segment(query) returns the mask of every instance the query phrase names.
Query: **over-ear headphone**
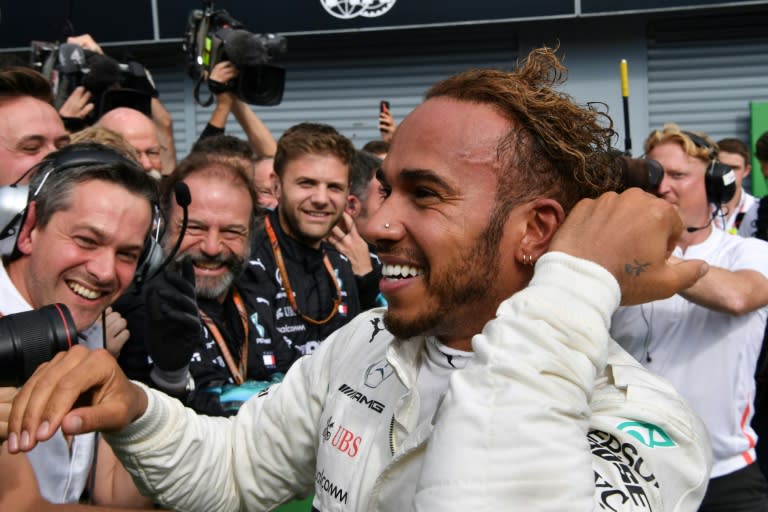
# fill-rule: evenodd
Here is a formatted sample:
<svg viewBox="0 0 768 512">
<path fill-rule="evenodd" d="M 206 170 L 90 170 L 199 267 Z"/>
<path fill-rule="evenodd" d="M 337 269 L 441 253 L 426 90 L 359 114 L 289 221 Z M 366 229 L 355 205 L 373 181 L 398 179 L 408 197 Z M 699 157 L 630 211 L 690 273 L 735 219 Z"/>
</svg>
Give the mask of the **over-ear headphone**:
<svg viewBox="0 0 768 512">
<path fill-rule="evenodd" d="M 34 173 L 41 169 L 49 169 L 38 179 L 34 179 L 29 187 L 30 191 L 26 208 L 19 214 L 20 220 L 18 224 L 16 239 L 26 219 L 28 204 L 36 199 L 45 187 L 51 175 L 77 167 L 106 167 L 116 165 L 120 166 L 120 172 L 136 173 L 137 182 L 146 179 L 148 184 L 154 188 L 155 193 L 150 203 L 152 211 L 152 221 L 142 252 L 138 260 L 135 278 L 140 281 L 149 272 L 149 268 L 154 260 L 156 266 L 161 259 L 160 240 L 164 226 L 161 210 L 158 203 L 155 185 L 153 181 L 137 163 L 123 156 L 116 151 L 106 146 L 95 143 L 83 143 L 71 145 L 51 154 L 29 171 Z M 21 255 L 15 242 L 10 259 L 16 259 Z"/>
<path fill-rule="evenodd" d="M 705 175 L 705 185 L 708 203 L 715 205 L 718 208 L 732 199 L 736 191 L 736 178 L 733 169 L 729 166 L 717 160 L 717 149 L 705 139 L 705 138 L 688 131 L 681 132 L 688 137 L 697 147 L 708 150 L 710 163 Z"/>
</svg>

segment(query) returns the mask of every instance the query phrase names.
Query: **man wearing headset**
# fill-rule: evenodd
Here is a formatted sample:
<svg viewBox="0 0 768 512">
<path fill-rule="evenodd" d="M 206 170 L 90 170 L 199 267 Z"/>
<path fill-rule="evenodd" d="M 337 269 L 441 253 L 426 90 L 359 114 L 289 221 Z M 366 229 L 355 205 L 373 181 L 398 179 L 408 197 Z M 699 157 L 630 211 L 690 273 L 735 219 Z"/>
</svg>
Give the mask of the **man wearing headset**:
<svg viewBox="0 0 768 512">
<path fill-rule="evenodd" d="M 173 257 L 173 263 L 146 283 L 144 294 L 127 293 L 114 308 L 126 316 L 132 336 L 119 361 L 126 374 L 177 397 L 200 414 L 222 416 L 235 414 L 241 402 L 285 373 L 299 355 L 281 337 L 273 334 L 271 311 L 264 305 L 253 300 L 254 294 L 235 282 L 248 262 L 253 234 L 260 216 L 249 172 L 236 161 L 219 153 L 196 150 L 182 160 L 161 186 L 161 203 L 168 224 L 163 240 L 166 258 Z M 188 207 L 173 203 L 174 190 L 180 183 L 187 186 L 191 198 Z M 226 135 L 203 139 L 214 142 Z M 185 214 L 188 219 L 187 227 L 183 229 Z"/>
<path fill-rule="evenodd" d="M 768 244 L 760 240 L 729 236 L 727 232 L 714 227 L 712 220 L 732 189 L 731 170 L 716 161 L 718 147 L 705 136 L 679 130 L 678 125 L 671 124 L 651 133 L 645 144 L 645 153 L 664 166 L 664 175 L 658 194 L 676 208 L 686 228 L 677 243 L 671 260 L 700 259 L 709 263 L 709 273 L 693 286 L 668 299 L 620 309 L 613 316 L 611 334 L 622 346 L 651 371 L 669 379 L 702 418 L 712 439 L 713 465 L 710 483 L 700 511 L 762 511 L 768 509 L 768 486 L 755 461 L 755 433 L 750 425 L 755 388 L 754 375 L 768 314 Z"/>
<path fill-rule="evenodd" d="M 0 265 L 0 314 L 9 315 L 40 308 L 48 304 L 63 303 L 69 310 L 79 333 L 86 333 L 107 307 L 129 287 L 141 258 L 152 221 L 152 208 L 157 201 L 155 184 L 137 165 L 102 145 L 85 143 L 71 145 L 46 157 L 32 175 L 28 204 L 13 254 Z M 0 450 L 0 465 L 6 485 L 14 484 L 0 493 L 40 494 L 45 500 L 55 503 L 79 503 L 93 473 L 98 473 L 90 490 L 94 502 L 130 505 L 150 504 L 139 495 L 125 473 L 119 473 L 125 480 L 101 478 L 114 456 L 96 447 L 96 438 L 92 435 L 65 437 L 59 430 L 52 438 L 27 454 L 10 456 L 5 449 Z M 81 342 L 92 348 L 101 347 L 102 339 L 82 334 Z M 129 488 L 128 494 L 119 494 Z"/>
</svg>

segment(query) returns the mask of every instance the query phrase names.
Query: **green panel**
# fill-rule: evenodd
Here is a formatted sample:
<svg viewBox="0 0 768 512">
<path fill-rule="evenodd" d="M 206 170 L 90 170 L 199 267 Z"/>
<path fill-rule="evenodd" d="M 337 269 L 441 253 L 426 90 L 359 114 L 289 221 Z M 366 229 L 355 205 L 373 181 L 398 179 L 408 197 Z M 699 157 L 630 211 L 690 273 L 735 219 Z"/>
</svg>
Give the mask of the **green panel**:
<svg viewBox="0 0 768 512">
<path fill-rule="evenodd" d="M 754 154 L 755 144 L 757 140 L 763 133 L 768 132 L 768 102 L 750 102 L 750 148 Z M 751 179 L 752 187 L 752 194 L 758 197 L 762 197 L 768 194 L 768 184 L 761 171 L 761 166 L 753 154 Z"/>
<path fill-rule="evenodd" d="M 277 512 L 310 512 L 312 508 L 312 504 L 313 496 L 309 496 L 311 497 L 301 501 L 295 501 L 287 503 L 274 510 Z"/>
</svg>

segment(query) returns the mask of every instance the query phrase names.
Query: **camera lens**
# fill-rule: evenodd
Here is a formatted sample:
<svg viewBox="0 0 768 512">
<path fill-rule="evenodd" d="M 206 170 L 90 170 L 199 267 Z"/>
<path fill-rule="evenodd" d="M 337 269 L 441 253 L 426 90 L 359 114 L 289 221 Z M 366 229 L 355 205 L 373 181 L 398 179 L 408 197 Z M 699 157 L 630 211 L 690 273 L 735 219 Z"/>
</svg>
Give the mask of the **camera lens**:
<svg viewBox="0 0 768 512">
<path fill-rule="evenodd" d="M 56 353 L 67 349 L 77 342 L 77 334 L 71 314 L 64 304 L 51 304 L 36 310 L 0 317 L 0 386 L 21 386 L 34 372 L 39 365 L 53 358 Z"/>
</svg>

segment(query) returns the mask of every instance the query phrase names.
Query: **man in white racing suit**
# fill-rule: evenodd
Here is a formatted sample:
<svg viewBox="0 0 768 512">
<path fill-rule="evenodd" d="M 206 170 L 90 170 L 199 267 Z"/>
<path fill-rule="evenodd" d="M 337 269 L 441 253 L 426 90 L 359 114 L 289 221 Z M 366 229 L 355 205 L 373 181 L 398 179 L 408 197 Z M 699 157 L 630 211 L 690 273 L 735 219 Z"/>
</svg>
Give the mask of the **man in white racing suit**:
<svg viewBox="0 0 768 512">
<path fill-rule="evenodd" d="M 706 489 L 711 455 L 706 431 L 691 409 L 666 382 L 649 374 L 609 338 L 609 317 L 618 306 L 666 297 L 692 284 L 708 267 L 693 260 L 671 264 L 665 261 L 683 225 L 671 206 L 635 188 L 620 195 L 609 192 L 618 185 L 609 150 L 612 133 L 593 110 L 580 107 L 552 88 L 564 69 L 550 49 L 535 50 L 518 71 L 471 70 L 436 84 L 425 101 L 399 126 L 380 177 L 388 196 L 365 229 L 383 261 L 381 288 L 389 307 L 361 314 L 292 367 L 284 381 L 247 402 L 233 419 L 199 417 L 168 397 L 128 381 L 105 355 L 72 349 L 29 380 L 15 400 L 9 421 L 9 451 L 27 451 L 57 425 L 72 433 L 95 429 L 111 432 L 105 437 L 145 493 L 174 510 L 269 510 L 286 501 L 313 493 L 315 510 L 649 510 L 694 511 Z M 79 393 L 91 390 L 87 406 L 71 410 Z"/>
</svg>

